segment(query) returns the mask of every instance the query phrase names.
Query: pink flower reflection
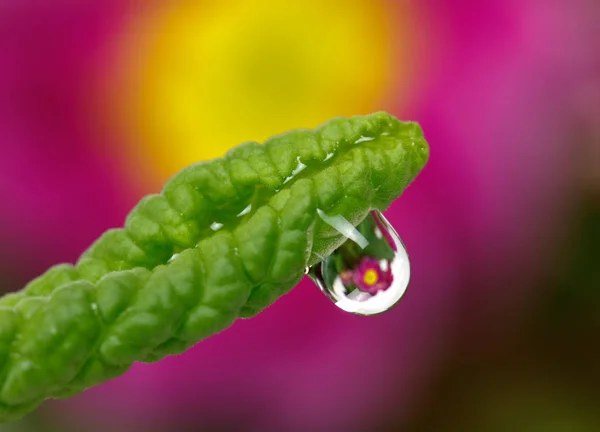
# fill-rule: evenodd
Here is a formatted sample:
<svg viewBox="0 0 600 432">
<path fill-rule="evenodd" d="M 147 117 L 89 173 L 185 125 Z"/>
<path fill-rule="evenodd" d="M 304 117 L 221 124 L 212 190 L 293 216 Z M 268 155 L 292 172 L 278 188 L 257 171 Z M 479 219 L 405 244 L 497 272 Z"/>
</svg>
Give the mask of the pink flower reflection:
<svg viewBox="0 0 600 432">
<path fill-rule="evenodd" d="M 384 272 L 378 259 L 366 256 L 360 259 L 358 267 L 354 271 L 353 280 L 359 289 L 373 295 L 380 291 L 387 290 L 393 281 L 393 276 L 389 267 Z"/>
</svg>

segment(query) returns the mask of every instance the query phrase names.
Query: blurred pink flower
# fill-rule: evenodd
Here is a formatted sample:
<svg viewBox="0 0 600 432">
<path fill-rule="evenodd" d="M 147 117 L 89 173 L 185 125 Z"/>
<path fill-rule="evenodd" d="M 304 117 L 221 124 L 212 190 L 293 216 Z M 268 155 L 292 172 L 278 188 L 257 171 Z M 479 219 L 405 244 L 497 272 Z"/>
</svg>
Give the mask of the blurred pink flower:
<svg viewBox="0 0 600 432">
<path fill-rule="evenodd" d="M 444 357 L 447 343 L 460 330 L 482 340 L 512 318 L 531 293 L 524 288 L 549 253 L 569 189 L 570 99 L 578 81 L 598 72 L 598 54 L 592 43 L 596 7 L 590 2 L 526 1 L 454 2 L 439 0 L 415 5 L 421 9 L 414 42 L 421 47 L 414 63 L 430 67 L 415 74 L 411 106 L 405 109 L 405 100 L 390 100 L 386 108 L 401 117 L 420 121 L 431 146 L 431 160 L 423 173 L 386 215 L 405 242 L 412 260 L 411 287 L 400 305 L 386 314 L 366 319 L 340 312 L 307 280 L 255 319 L 235 322 L 232 328 L 197 345 L 187 353 L 151 365 L 137 364 L 125 375 L 67 401 L 48 403 L 47 415 L 59 416 L 75 430 L 177 430 L 190 423 L 220 430 L 342 431 L 375 429 L 380 418 L 393 415 L 403 420 L 417 406 Z M 121 224 L 126 209 L 133 203 L 132 192 L 123 189 L 114 159 L 106 154 L 102 136 L 95 136 L 88 127 L 86 89 L 88 68 L 99 69 L 97 49 L 123 15 L 110 1 L 90 6 L 12 7 L 0 14 L 0 56 L 4 60 L 0 72 L 0 193 L 3 198 L 0 229 L 12 241 L 3 245 L 5 255 L 19 253 L 22 268 L 37 261 L 36 270 L 57 260 L 72 260 L 101 230 Z"/>
<path fill-rule="evenodd" d="M 2 2 L 0 10 L 0 195 L 3 201 L 0 216 L 0 239 L 6 240 L 1 247 L 3 260 L 9 260 L 28 277 L 36 275 L 58 260 L 74 261 L 83 248 L 108 227 L 121 225 L 126 211 L 133 201 L 132 193 L 122 184 L 114 158 L 106 151 L 109 143 L 93 129 L 90 115 L 94 109 L 93 93 L 90 87 L 97 60 L 96 56 L 115 20 L 115 10 L 100 3 L 75 4 L 66 2 L 40 3 L 11 2 Z M 5 289 L 16 289 L 21 287 L 12 286 Z"/>
</svg>

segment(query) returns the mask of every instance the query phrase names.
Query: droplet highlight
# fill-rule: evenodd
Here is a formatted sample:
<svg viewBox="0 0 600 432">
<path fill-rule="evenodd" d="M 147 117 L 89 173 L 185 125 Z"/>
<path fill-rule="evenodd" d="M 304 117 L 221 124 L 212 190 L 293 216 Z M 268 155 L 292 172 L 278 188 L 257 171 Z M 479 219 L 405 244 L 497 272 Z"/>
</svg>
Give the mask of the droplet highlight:
<svg viewBox="0 0 600 432">
<path fill-rule="evenodd" d="M 293 179 L 307 167 L 308 166 L 301 162 L 300 156 L 296 158 L 297 162 L 297 167 L 292 171 L 291 175 L 285 178 L 283 184 L 286 184 Z"/>
<path fill-rule="evenodd" d="M 218 231 L 220 229 L 224 226 L 223 224 L 215 221 L 210 225 L 210 229 L 214 231 Z"/>
<path fill-rule="evenodd" d="M 245 207 L 242 211 L 237 214 L 237 217 L 240 217 L 245 215 L 249 213 L 252 209 L 252 205 L 250 203 L 249 205 Z"/>
<path fill-rule="evenodd" d="M 340 216 L 330 216 L 319 213 L 322 219 L 345 236 L 348 240 L 322 261 L 309 269 L 308 275 L 325 294 L 342 310 L 359 315 L 374 315 L 387 311 L 399 302 L 408 287 L 410 276 L 410 263 L 406 249 L 402 241 L 392 226 L 379 211 L 373 211 L 356 228 Z"/>
</svg>

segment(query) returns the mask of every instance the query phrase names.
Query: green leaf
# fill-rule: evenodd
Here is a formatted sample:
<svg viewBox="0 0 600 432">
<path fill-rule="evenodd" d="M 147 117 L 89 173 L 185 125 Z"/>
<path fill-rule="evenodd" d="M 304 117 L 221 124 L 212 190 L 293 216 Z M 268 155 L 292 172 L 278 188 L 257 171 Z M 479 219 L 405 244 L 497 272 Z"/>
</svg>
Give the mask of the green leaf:
<svg viewBox="0 0 600 432">
<path fill-rule="evenodd" d="M 180 353 L 206 337 L 225 329 L 238 318 L 254 316 L 296 285 L 304 275 L 304 269 L 329 255 L 346 240 L 317 216 L 317 209 L 342 216 L 357 226 L 372 209 L 384 210 L 410 183 L 426 163 L 429 151 L 418 124 L 401 122 L 384 112 L 361 117 L 334 119 L 314 130 L 297 130 L 271 138 L 263 145 L 248 142 L 231 150 L 224 158 L 190 166 L 173 177 L 161 193 L 144 197 L 128 216 L 124 228 L 108 230 L 84 253 L 75 265 L 64 264 L 54 267 L 27 285 L 21 292 L 0 298 L 0 421 L 20 418 L 48 397 L 66 397 L 125 372 L 136 361 L 156 361 L 168 355 Z"/>
</svg>

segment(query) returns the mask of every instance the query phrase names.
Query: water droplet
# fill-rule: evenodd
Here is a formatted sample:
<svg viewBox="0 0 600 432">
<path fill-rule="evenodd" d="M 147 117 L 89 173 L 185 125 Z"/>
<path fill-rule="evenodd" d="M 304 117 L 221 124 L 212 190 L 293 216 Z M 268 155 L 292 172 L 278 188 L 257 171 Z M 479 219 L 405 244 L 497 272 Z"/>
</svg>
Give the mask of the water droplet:
<svg viewBox="0 0 600 432">
<path fill-rule="evenodd" d="M 362 142 L 366 142 L 371 141 L 375 139 L 374 137 L 368 137 L 362 136 L 354 142 L 356 143 L 354 144 L 358 144 Z"/>
<path fill-rule="evenodd" d="M 215 221 L 210 225 L 210 229 L 214 231 L 218 231 L 219 229 L 223 227 L 223 224 Z"/>
<path fill-rule="evenodd" d="M 249 213 L 252 209 L 252 204 L 250 204 L 244 208 L 241 212 L 237 214 L 237 217 L 240 217 Z"/>
<path fill-rule="evenodd" d="M 354 226 L 341 215 L 336 215 L 332 216 L 328 215 L 321 209 L 317 209 L 317 213 L 321 218 L 325 222 L 334 228 L 339 232 L 345 237 L 351 240 L 356 243 L 362 248 L 368 247 L 369 242 Z"/>
<path fill-rule="evenodd" d="M 379 211 L 372 211 L 368 217 L 356 227 L 340 216 L 327 216 L 322 212 L 318 212 L 321 218 L 349 239 L 321 262 L 310 268 L 308 275 L 327 296 L 340 308 L 348 312 L 360 315 L 373 315 L 387 311 L 399 301 L 406 291 L 410 277 L 410 264 L 406 250 L 400 238 L 391 225 Z"/>
<path fill-rule="evenodd" d="M 300 156 L 295 159 L 297 160 L 297 164 L 296 168 L 292 171 L 291 175 L 285 178 L 283 184 L 287 184 L 290 181 L 295 177 L 307 167 L 307 165 L 303 164 L 301 161 Z"/>
</svg>

